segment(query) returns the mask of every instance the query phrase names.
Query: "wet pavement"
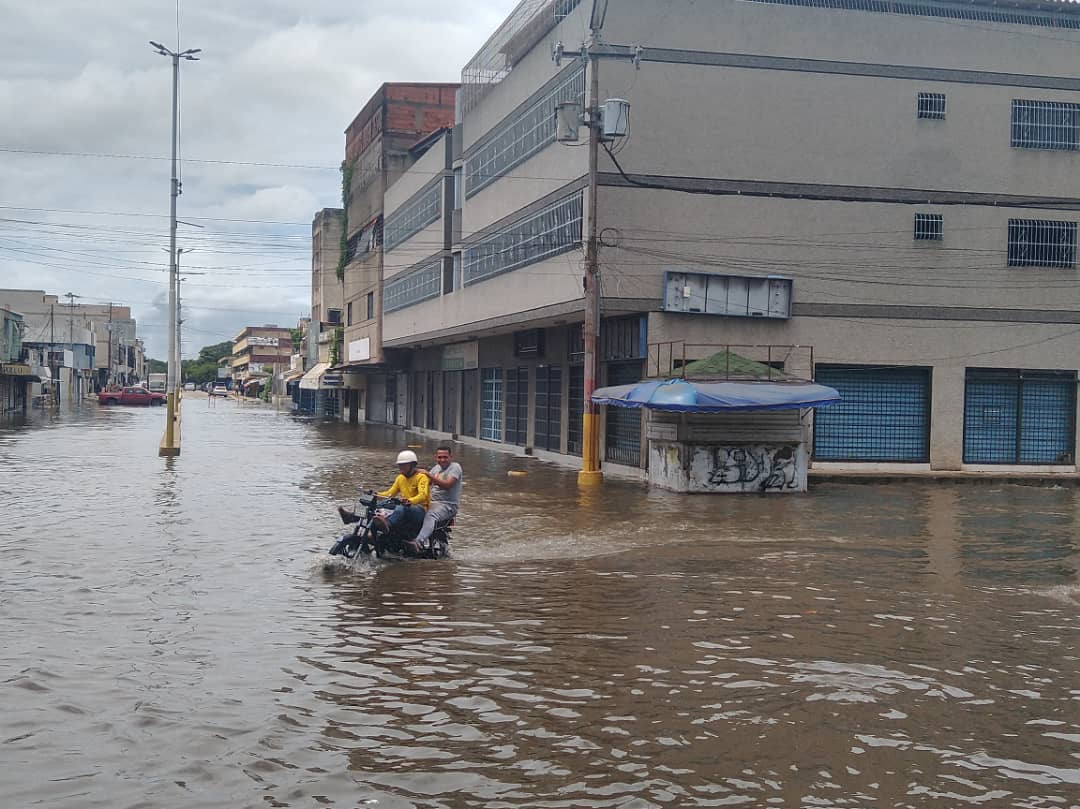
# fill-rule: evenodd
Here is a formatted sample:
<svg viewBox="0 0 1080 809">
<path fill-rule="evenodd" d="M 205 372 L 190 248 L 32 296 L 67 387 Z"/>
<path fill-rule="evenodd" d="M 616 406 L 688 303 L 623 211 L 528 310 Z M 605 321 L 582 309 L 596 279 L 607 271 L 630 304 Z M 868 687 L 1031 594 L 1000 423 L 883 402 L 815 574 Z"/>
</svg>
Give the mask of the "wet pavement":
<svg viewBox="0 0 1080 809">
<path fill-rule="evenodd" d="M 183 456 L 173 462 L 155 457 L 165 414 L 157 409 L 86 409 L 32 426 L 0 425 L 0 805 L 7 807 L 345 807 L 956 806 L 1063 807 L 1080 805 L 1079 489 L 967 484 L 817 485 L 807 497 L 684 497 L 620 481 L 583 495 L 569 471 L 472 447 L 458 452 L 467 473 L 452 561 L 347 565 L 323 554 L 341 528 L 333 510 L 362 484 L 385 485 L 402 435 L 388 429 L 309 422 L 264 407 L 194 399 L 185 404 Z M 507 478 L 509 468 L 528 468 L 528 477 Z"/>
</svg>

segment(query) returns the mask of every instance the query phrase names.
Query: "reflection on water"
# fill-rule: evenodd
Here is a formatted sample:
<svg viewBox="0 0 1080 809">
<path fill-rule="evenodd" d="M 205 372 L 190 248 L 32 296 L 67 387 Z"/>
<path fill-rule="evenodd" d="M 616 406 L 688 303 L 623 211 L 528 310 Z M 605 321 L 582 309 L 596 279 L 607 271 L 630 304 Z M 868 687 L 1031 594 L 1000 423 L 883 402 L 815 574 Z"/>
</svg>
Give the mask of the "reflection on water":
<svg viewBox="0 0 1080 809">
<path fill-rule="evenodd" d="M 452 561 L 344 565 L 322 553 L 340 528 L 332 509 L 365 485 L 386 485 L 401 436 L 388 428 L 311 424 L 260 408 L 186 405 L 184 456 L 170 464 L 155 457 L 162 421 L 156 411 L 92 410 L 34 429 L 0 429 L 0 483 L 15 505 L 0 527 L 0 735 L 4 805 L 57 807 L 324 806 L 432 807 L 867 806 L 1069 806 L 1080 792 L 1080 663 L 1077 654 L 1077 489 L 981 485 L 821 485 L 805 498 L 683 498 L 616 481 L 582 494 L 571 472 L 470 447 L 459 450 L 467 481 Z M 507 479 L 507 469 L 525 464 L 530 475 Z"/>
</svg>

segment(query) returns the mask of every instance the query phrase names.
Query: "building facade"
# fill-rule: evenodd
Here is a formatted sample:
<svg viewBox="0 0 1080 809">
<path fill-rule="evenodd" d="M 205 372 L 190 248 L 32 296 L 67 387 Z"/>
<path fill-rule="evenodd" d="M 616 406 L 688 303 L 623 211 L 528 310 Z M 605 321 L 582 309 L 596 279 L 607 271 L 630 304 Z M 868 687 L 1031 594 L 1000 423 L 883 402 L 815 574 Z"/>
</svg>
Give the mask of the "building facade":
<svg viewBox="0 0 1080 809">
<path fill-rule="evenodd" d="M 386 194 L 408 168 L 429 151 L 432 134 L 453 126 L 457 84 L 384 83 L 346 130 L 346 151 L 342 180 L 345 191 L 344 323 L 338 370 L 344 372 L 340 413 L 342 418 L 353 423 L 363 419 L 386 421 L 388 412 L 392 424 L 397 415 L 384 404 L 388 396 L 396 402 L 396 362 L 383 351 L 382 320 Z M 369 390 L 374 390 L 378 403 L 368 404 Z M 401 223 L 389 223 L 398 230 Z"/>
<path fill-rule="evenodd" d="M 581 453 L 583 250 L 589 211 L 587 148 L 557 140 L 557 105 L 585 102 L 592 69 L 599 70 L 601 97 L 627 99 L 633 114 L 626 134 L 601 149 L 597 198 L 601 295 L 600 384 L 617 384 L 678 370 L 674 357 L 775 346 L 771 365 L 837 387 L 845 402 L 818 414 L 812 431 L 814 464 L 858 469 L 1075 471 L 1080 298 L 1076 272 L 1076 169 L 1080 167 L 1080 85 L 1069 58 L 1080 39 L 1080 8 L 1053 2 L 953 3 L 924 0 L 895 7 L 849 0 L 823 5 L 813 0 L 674 0 L 663 5 L 635 0 L 609 7 L 595 61 L 579 58 L 592 4 L 563 0 L 552 4 L 522 3 L 463 71 L 450 169 L 440 169 L 443 212 L 386 250 L 385 283 L 370 334 L 381 333 L 380 350 L 398 355 L 397 423 L 561 453 Z M 636 410 L 602 415 L 602 457 L 607 464 L 644 466 L 644 426 Z M 436 167 L 416 162 L 385 193 L 416 208 Z M 449 261 L 437 234 L 450 229 Z"/>
<path fill-rule="evenodd" d="M 290 369 L 293 346 L 290 329 L 273 325 L 245 327 L 234 339 L 230 363 L 230 371 L 234 388 L 246 393 L 259 389 L 268 384 L 272 386 L 282 373 Z M 285 393 L 283 388 L 275 393 Z"/>
</svg>

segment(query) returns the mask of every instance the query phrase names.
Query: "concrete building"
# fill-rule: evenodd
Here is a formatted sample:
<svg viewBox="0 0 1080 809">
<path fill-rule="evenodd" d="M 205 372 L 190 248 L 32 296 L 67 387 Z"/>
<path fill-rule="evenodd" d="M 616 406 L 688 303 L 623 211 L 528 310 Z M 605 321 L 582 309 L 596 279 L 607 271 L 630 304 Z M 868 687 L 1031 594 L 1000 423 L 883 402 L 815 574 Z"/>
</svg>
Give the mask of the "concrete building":
<svg viewBox="0 0 1080 809">
<path fill-rule="evenodd" d="M 846 401 L 819 414 L 811 432 L 814 464 L 867 470 L 1076 471 L 1076 360 L 1080 352 L 1080 288 L 1076 279 L 1077 171 L 1080 167 L 1080 86 L 1072 59 L 1080 38 L 1080 7 L 1058 2 L 956 3 L 920 0 L 897 6 L 858 0 L 627 1 L 609 6 L 595 63 L 579 57 L 592 3 L 524 0 L 463 71 L 449 171 L 432 148 L 386 191 L 386 219 L 422 206 L 420 191 L 437 170 L 453 212 L 413 217 L 405 240 L 386 248 L 385 279 L 374 313 L 346 339 L 371 338 L 371 357 L 408 368 L 407 391 L 396 390 L 398 423 L 560 453 L 580 453 L 583 235 L 588 232 L 587 148 L 556 141 L 556 105 L 585 102 L 592 64 L 599 64 L 601 97 L 630 101 L 629 133 L 601 150 L 598 196 L 601 282 L 600 385 L 677 371 L 680 360 L 747 346 L 777 346 L 769 364 L 838 388 Z M 601 456 L 608 465 L 644 466 L 645 426 L 637 410 L 603 415 Z M 375 274 L 345 293 L 347 302 L 377 289 Z M 450 271 L 437 232 L 451 228 Z"/>
<path fill-rule="evenodd" d="M 137 337 L 137 322 L 131 315 L 130 307 L 117 304 L 80 304 L 76 306 L 87 320 L 92 322 L 96 340 L 95 349 L 94 385 L 99 389 L 109 385 L 126 385 L 145 379 L 138 371 L 144 361 L 141 341 Z"/>
<path fill-rule="evenodd" d="M 368 388 L 376 389 L 379 401 L 396 400 L 396 376 L 382 346 L 382 314 L 384 267 L 384 223 L 385 195 L 401 174 L 428 150 L 428 136 L 453 125 L 457 84 L 387 83 L 380 88 L 346 130 L 346 152 L 343 167 L 345 227 L 344 297 L 345 317 L 338 370 L 345 372 L 340 411 L 342 419 L 353 422 L 366 418 L 383 421 L 396 415 L 385 406 L 368 406 Z M 427 178 L 433 185 L 441 182 L 437 176 Z"/>
<path fill-rule="evenodd" d="M 27 407 L 27 387 L 31 379 L 31 366 L 26 362 L 22 342 L 25 325 L 23 315 L 0 306 L 0 415 L 25 411 Z"/>
<path fill-rule="evenodd" d="M 245 327 L 233 340 L 233 347 L 229 365 L 234 388 L 246 392 L 267 384 L 273 385 L 281 373 L 290 369 L 292 350 L 291 329 L 272 325 Z M 284 394 L 284 387 L 274 393 Z"/>
<path fill-rule="evenodd" d="M 92 317 L 88 316 L 81 305 L 72 302 L 64 303 L 58 297 L 39 290 L 0 289 L 0 305 L 21 314 L 24 321 L 22 343 L 24 348 L 35 352 L 48 370 L 53 384 L 50 391 L 60 403 L 72 404 L 80 402 L 93 391 L 97 338 Z"/>
</svg>

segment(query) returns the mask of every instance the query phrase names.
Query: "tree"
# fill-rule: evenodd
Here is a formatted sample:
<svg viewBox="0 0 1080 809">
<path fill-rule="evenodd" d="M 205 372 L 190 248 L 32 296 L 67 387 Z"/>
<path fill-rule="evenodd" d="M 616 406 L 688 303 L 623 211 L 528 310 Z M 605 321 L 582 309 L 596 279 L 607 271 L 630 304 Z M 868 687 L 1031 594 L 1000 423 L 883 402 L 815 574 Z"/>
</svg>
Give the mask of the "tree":
<svg viewBox="0 0 1080 809">
<path fill-rule="evenodd" d="M 167 373 L 167 363 L 166 361 L 149 358 L 147 361 L 147 366 L 148 368 L 147 373 Z"/>
<path fill-rule="evenodd" d="M 216 380 L 219 361 L 232 353 L 232 344 L 230 340 L 204 347 L 200 350 L 197 358 L 193 360 L 186 360 L 182 362 L 184 379 L 199 385 Z"/>
</svg>

